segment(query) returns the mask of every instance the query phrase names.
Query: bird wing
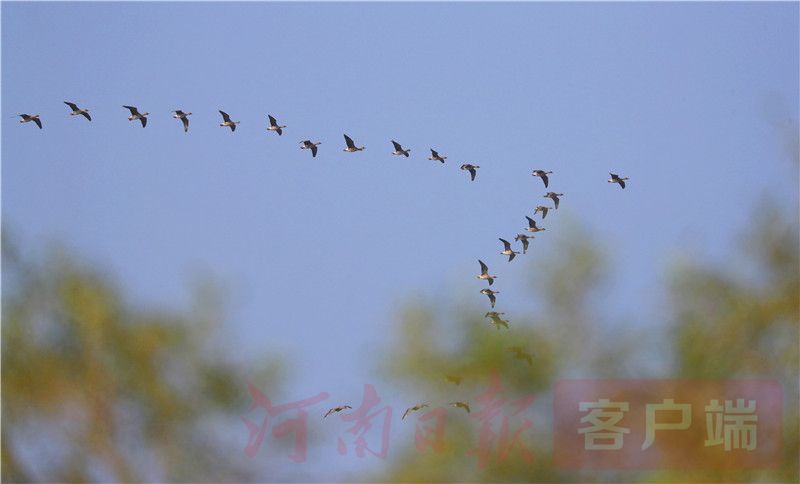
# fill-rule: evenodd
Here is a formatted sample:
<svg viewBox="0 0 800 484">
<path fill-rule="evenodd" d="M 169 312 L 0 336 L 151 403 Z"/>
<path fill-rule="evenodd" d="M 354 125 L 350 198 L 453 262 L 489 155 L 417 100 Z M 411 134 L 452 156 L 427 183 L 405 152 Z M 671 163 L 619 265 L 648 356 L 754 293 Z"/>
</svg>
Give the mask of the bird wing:
<svg viewBox="0 0 800 484">
<path fill-rule="evenodd" d="M 433 149 L 430 149 L 431 153 L 433 158 L 439 158 L 439 156 L 438 152 Z"/>
<path fill-rule="evenodd" d="M 491 303 L 491 305 L 493 308 L 496 302 L 496 298 L 494 294 L 489 294 L 488 296 Z"/>
<path fill-rule="evenodd" d="M 544 183 L 544 185 L 546 188 L 548 187 L 549 179 L 547 175 L 545 174 L 544 173 L 541 177 Z"/>
<path fill-rule="evenodd" d="M 42 124 L 40 119 L 38 118 L 33 118 L 31 119 L 35 122 L 39 129 L 42 129 Z"/>
<path fill-rule="evenodd" d="M 141 117 L 140 120 L 143 128 L 146 127 L 147 121 L 147 117 Z"/>
<path fill-rule="evenodd" d="M 73 111 L 77 111 L 78 110 L 78 106 L 74 103 L 64 101 L 64 104 L 68 105 Z"/>
<path fill-rule="evenodd" d="M 395 151 L 402 151 L 402 146 L 398 143 L 396 141 L 392 140 L 392 143 L 394 147 Z"/>
<path fill-rule="evenodd" d="M 174 111 L 177 116 L 182 117 L 183 117 L 184 114 L 182 110 L 176 110 Z"/>
<path fill-rule="evenodd" d="M 554 196 L 552 197 L 553 199 L 555 208 L 557 209 L 559 205 L 559 200 L 558 196 Z"/>
<path fill-rule="evenodd" d="M 231 121 L 229 115 L 223 111 L 219 110 L 219 113 L 222 115 L 224 122 L 229 122 Z"/>
<path fill-rule="evenodd" d="M 90 121 L 91 121 L 91 117 L 88 112 L 84 111 L 85 112 L 80 113 L 85 117 Z"/>
<path fill-rule="evenodd" d="M 479 259 L 479 263 L 481 268 L 481 274 L 488 274 L 488 269 L 487 265 L 480 260 Z"/>
<path fill-rule="evenodd" d="M 411 410 L 411 408 L 408 408 L 404 413 L 401 419 L 402 420 L 404 419 Z"/>
<path fill-rule="evenodd" d="M 185 116 L 181 118 L 184 128 L 185 132 L 188 132 L 189 125 L 189 121 L 188 117 Z"/>
<path fill-rule="evenodd" d="M 275 130 L 279 136 L 282 135 L 282 129 L 280 128 L 278 128 Z"/>
<path fill-rule="evenodd" d="M 236 128 L 236 124 L 234 123 L 230 124 L 229 126 L 232 132 L 234 132 Z"/>
<path fill-rule="evenodd" d="M 333 412 L 334 412 L 335 408 L 332 408 L 328 410 L 323 417 L 324 418 L 325 418 Z"/>
<path fill-rule="evenodd" d="M 626 185 L 624 180 L 620 179 L 619 181 L 620 187 L 624 189 Z"/>
<path fill-rule="evenodd" d="M 504 239 L 500 238 L 498 239 L 504 244 L 505 250 L 510 250 L 511 248 L 510 243 Z"/>
<path fill-rule="evenodd" d="M 472 167 L 467 170 L 469 171 L 471 176 L 471 180 L 474 181 L 476 174 L 476 169 L 473 167 Z"/>
<path fill-rule="evenodd" d="M 347 147 L 353 149 L 351 148 L 355 148 L 355 145 L 353 141 L 349 136 L 345 134 L 344 137 Z"/>
<path fill-rule="evenodd" d="M 613 173 L 609 173 L 612 178 L 613 179 L 615 180 L 619 178 L 619 176 L 618 175 Z"/>
<path fill-rule="evenodd" d="M 317 151 L 317 146 L 312 144 L 312 146 L 310 148 L 312 153 L 312 157 L 316 157 Z"/>
<path fill-rule="evenodd" d="M 529 228 L 536 228 L 536 222 L 531 218 L 527 216 L 526 217 L 527 221 L 528 219 Z"/>
<path fill-rule="evenodd" d="M 275 118 L 271 115 L 268 115 L 269 121 L 271 126 L 275 127 L 277 126 L 277 122 Z"/>
<path fill-rule="evenodd" d="M 132 106 L 122 106 L 127 109 L 131 112 L 132 115 L 139 115 L 138 109 L 136 107 Z"/>
</svg>

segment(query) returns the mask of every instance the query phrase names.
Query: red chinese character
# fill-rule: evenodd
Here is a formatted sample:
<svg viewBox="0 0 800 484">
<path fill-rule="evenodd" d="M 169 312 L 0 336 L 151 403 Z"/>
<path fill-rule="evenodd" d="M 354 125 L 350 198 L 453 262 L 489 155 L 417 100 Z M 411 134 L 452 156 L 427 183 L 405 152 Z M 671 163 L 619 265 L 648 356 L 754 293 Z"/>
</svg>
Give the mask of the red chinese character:
<svg viewBox="0 0 800 484">
<path fill-rule="evenodd" d="M 245 454 L 250 458 L 254 457 L 257 453 L 263 440 L 270 418 L 290 410 L 296 410 L 298 416 L 286 420 L 272 428 L 272 435 L 277 438 L 283 437 L 291 433 L 295 434 L 294 445 L 294 451 L 288 457 L 296 462 L 304 462 L 306 458 L 307 446 L 307 412 L 302 408 L 315 404 L 328 398 L 330 394 L 323 392 L 314 397 L 281 405 L 275 405 L 252 384 L 248 384 L 248 389 L 253 399 L 253 403 L 248 411 L 253 411 L 257 406 L 267 411 L 261 426 L 242 417 L 242 419 L 247 426 L 249 432 L 248 443 L 245 449 Z"/>
<path fill-rule="evenodd" d="M 425 422 L 434 418 L 434 424 L 431 426 L 426 426 L 416 425 L 415 432 L 415 445 L 418 451 L 424 451 L 430 448 L 435 453 L 441 453 L 444 449 L 444 428 L 446 421 L 446 408 L 438 407 L 427 412 L 419 417 L 419 422 Z"/>
<path fill-rule="evenodd" d="M 389 405 L 370 413 L 370 410 L 377 406 L 381 402 L 380 398 L 372 385 L 365 384 L 364 391 L 364 396 L 361 405 L 351 413 L 341 416 L 341 419 L 346 422 L 355 422 L 346 431 L 356 436 L 354 443 L 356 454 L 359 458 L 364 457 L 365 450 L 382 459 L 386 458 L 389 446 L 389 436 L 391 424 L 392 409 Z M 365 434 L 371 429 L 372 425 L 371 420 L 382 412 L 384 415 L 381 438 L 381 450 L 376 452 L 369 448 Z M 347 448 L 343 439 L 339 437 L 337 443 L 338 452 L 344 456 L 347 452 Z"/>
</svg>

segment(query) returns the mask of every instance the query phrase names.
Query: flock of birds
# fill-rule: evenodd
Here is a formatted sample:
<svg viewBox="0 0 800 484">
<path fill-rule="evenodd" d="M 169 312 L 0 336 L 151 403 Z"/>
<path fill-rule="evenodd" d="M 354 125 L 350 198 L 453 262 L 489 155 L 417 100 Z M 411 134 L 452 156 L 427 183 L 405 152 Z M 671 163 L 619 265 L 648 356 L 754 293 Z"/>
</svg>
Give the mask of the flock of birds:
<svg viewBox="0 0 800 484">
<path fill-rule="evenodd" d="M 547 230 L 538 225 L 534 217 L 541 212 L 541 220 L 545 219 L 551 210 L 557 210 L 563 193 L 548 191 L 542 197 L 552 200 L 553 206 L 538 205 L 531 216 L 526 216 L 528 226 L 523 228 L 526 233 L 516 234 L 514 241 L 521 243 L 522 254 L 526 254 L 529 247 L 530 240 L 536 238 L 532 234 Z M 499 330 L 501 326 L 509 330 L 509 320 L 503 319 L 504 312 L 494 311 L 497 300 L 496 295 L 501 293 L 490 288 L 498 276 L 492 275 L 486 263 L 479 259 L 480 273 L 476 279 L 487 281 L 489 287 L 481 289 L 480 293 L 487 296 L 492 310 L 487 312 L 484 317 Z M 516 359 L 524 360 L 532 366 L 534 357 L 524 346 L 513 346 L 508 349 Z M 148 112 L 141 113 L 137 107 L 126 105 L 122 107 L 130 111 L 129 121 L 139 120 L 143 128 L 147 127 Z M 70 109 L 69 116 L 82 116 L 92 122 L 88 109 L 79 107 L 76 103 L 63 101 Z M 508 262 L 513 261 L 520 252 L 515 250 L 507 239 L 499 238 L 504 247 L 500 254 L 508 257 Z M 281 135 L 287 126 L 279 124 L 275 117 L 268 115 L 268 125 L 265 130 Z M 351 137 L 344 133 L 345 147 L 342 151 L 352 153 L 365 150 L 366 146 L 357 146 Z M 193 113 L 175 109 L 173 118 L 181 120 L 185 132 L 189 131 L 189 117 Z M 228 127 L 233 133 L 240 122 L 232 120 L 228 113 L 219 110 L 222 120 L 221 127 Z M 411 149 L 405 148 L 397 141 L 391 140 L 393 147 L 392 155 L 409 158 Z M 299 149 L 310 150 L 312 157 L 316 157 L 320 141 L 302 140 Z M 41 130 L 43 126 L 39 114 L 18 114 L 21 123 L 34 122 Z M 545 188 L 549 188 L 549 176 L 554 172 L 537 169 L 530 174 L 541 179 Z M 608 183 L 616 183 L 624 190 L 628 178 L 611 172 Z M 460 169 L 469 172 L 471 181 L 475 180 L 477 171 L 481 166 L 470 164 L 462 164 Z M 430 403 L 419 403 L 405 410 L 402 419 L 411 413 L 428 407 Z M 428 160 L 444 163 L 447 158 L 431 148 Z M 352 408 L 348 405 L 341 405 L 328 410 L 322 418 Z M 469 404 L 462 401 L 450 402 L 451 406 L 464 409 L 468 414 L 471 410 Z M 463 379 L 459 376 L 445 375 L 446 381 L 459 385 Z"/>
</svg>

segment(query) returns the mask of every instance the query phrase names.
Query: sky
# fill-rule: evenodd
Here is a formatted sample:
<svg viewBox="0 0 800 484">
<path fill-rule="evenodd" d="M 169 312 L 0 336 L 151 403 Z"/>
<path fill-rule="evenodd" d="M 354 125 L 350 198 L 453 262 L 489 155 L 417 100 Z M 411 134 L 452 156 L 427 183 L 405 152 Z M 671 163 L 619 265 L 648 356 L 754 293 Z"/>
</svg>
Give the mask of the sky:
<svg viewBox="0 0 800 484">
<path fill-rule="evenodd" d="M 797 171 L 786 160 L 786 130 L 796 129 L 798 113 L 798 3 L 733 3 L 459 3 L 2 3 L 2 226 L 20 246 L 33 254 L 58 241 L 116 278 L 134 303 L 173 308 L 188 305 L 192 280 L 210 274 L 226 289 L 226 326 L 232 352 L 254 358 L 276 352 L 286 358 L 291 377 L 286 396 L 301 399 L 327 390 L 337 398 L 359 399 L 364 382 L 389 391 L 373 370 L 393 332 L 398 308 L 412 297 L 444 298 L 481 312 L 489 309 L 476 279 L 479 257 L 498 275 L 504 311 L 531 311 L 530 288 L 523 284 L 541 263 L 537 256 L 557 249 L 559 225 L 584 224 L 614 263 L 614 306 L 636 325 L 649 325 L 660 313 L 660 293 L 672 260 L 692 253 L 725 262 L 737 252 L 731 242 L 752 222 L 752 207 L 768 193 L 796 215 L 798 202 Z M 547 191 L 529 172 L 537 168 L 552 170 L 551 189 L 565 194 L 558 212 L 549 214 L 528 255 L 508 264 L 500 254 L 499 237 L 512 239 Z M 128 103 L 150 113 L 147 129 L 127 120 Z M 89 108 L 94 121 L 69 116 L 64 100 Z M 17 113 L 40 113 L 45 129 L 18 122 Z M 605 182 L 610 171 L 631 177 L 626 191 Z M 280 137 L 265 130 L 269 113 L 288 126 Z M 242 122 L 234 132 L 220 126 L 219 108 Z M 193 112 L 188 134 L 170 113 L 176 109 Z M 304 139 L 322 141 L 316 159 L 297 144 Z M 408 159 L 391 155 L 393 138 L 412 150 Z M 481 165 L 475 183 L 458 167 L 463 163 Z M 366 151 L 343 153 L 345 132 Z M 449 157 L 444 165 L 426 159 L 430 147 Z"/>
</svg>

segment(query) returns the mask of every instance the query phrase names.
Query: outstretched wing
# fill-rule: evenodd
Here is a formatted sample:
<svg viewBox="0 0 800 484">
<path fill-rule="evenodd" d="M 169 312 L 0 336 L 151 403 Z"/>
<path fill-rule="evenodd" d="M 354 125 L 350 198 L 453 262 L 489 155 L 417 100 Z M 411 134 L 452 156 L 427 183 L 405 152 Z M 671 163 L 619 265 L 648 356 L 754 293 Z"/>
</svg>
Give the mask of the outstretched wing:
<svg viewBox="0 0 800 484">
<path fill-rule="evenodd" d="M 132 106 L 122 106 L 127 109 L 131 112 L 132 115 L 139 115 L 138 109 L 136 107 Z"/>
<path fill-rule="evenodd" d="M 273 127 L 277 127 L 277 122 L 275 118 L 271 115 L 268 115 L 269 121 L 271 126 Z"/>
<path fill-rule="evenodd" d="M 312 153 L 312 157 L 316 157 L 317 151 L 317 147 L 316 145 L 312 145 L 310 148 Z"/>
<path fill-rule="evenodd" d="M 188 132 L 189 125 L 189 121 L 188 116 L 185 116 L 181 118 L 184 127 L 184 131 L 187 132 Z"/>
<path fill-rule="evenodd" d="M 223 111 L 219 110 L 219 112 L 223 118 L 224 122 L 226 122 L 226 123 L 231 121 L 229 115 Z"/>
<path fill-rule="evenodd" d="M 547 175 L 545 174 L 544 173 L 541 177 L 543 182 L 544 182 L 544 186 L 547 188 L 548 187 L 549 179 Z"/>
<path fill-rule="evenodd" d="M 402 151 L 402 146 L 398 143 L 396 141 L 392 140 L 392 143 L 394 147 L 395 151 Z"/>
<path fill-rule="evenodd" d="M 76 111 L 78 110 L 78 106 L 75 103 L 64 101 L 64 104 L 68 105 L 72 110 L 72 111 Z"/>
<path fill-rule="evenodd" d="M 347 147 L 353 149 L 355 148 L 355 145 L 353 141 L 348 135 L 344 134 L 344 137 Z"/>
<path fill-rule="evenodd" d="M 80 113 L 85 117 L 90 121 L 91 121 L 91 118 L 88 112 L 84 111 L 85 112 Z"/>
<path fill-rule="evenodd" d="M 536 222 L 531 218 L 527 216 L 526 217 L 527 221 L 528 219 L 529 228 L 531 228 L 535 229 L 536 227 Z"/>
<path fill-rule="evenodd" d="M 37 117 L 32 119 L 38 127 L 40 129 L 42 129 L 42 125 L 41 120 Z"/>
<path fill-rule="evenodd" d="M 620 179 L 619 181 L 620 187 L 624 189 L 626 185 L 624 180 Z"/>
<path fill-rule="evenodd" d="M 140 120 L 143 128 L 145 128 L 147 123 L 147 117 L 141 117 Z"/>
<path fill-rule="evenodd" d="M 481 274 L 488 274 L 488 269 L 487 265 L 480 260 L 479 259 L 479 263 L 481 268 Z"/>
<path fill-rule="evenodd" d="M 509 242 L 504 239 L 500 238 L 499 239 L 504 245 L 505 250 L 511 250 L 511 246 Z"/>
<path fill-rule="evenodd" d="M 474 181 L 476 174 L 476 170 L 474 167 L 470 167 L 472 168 L 469 168 L 470 175 L 471 177 L 471 181 Z"/>
</svg>

